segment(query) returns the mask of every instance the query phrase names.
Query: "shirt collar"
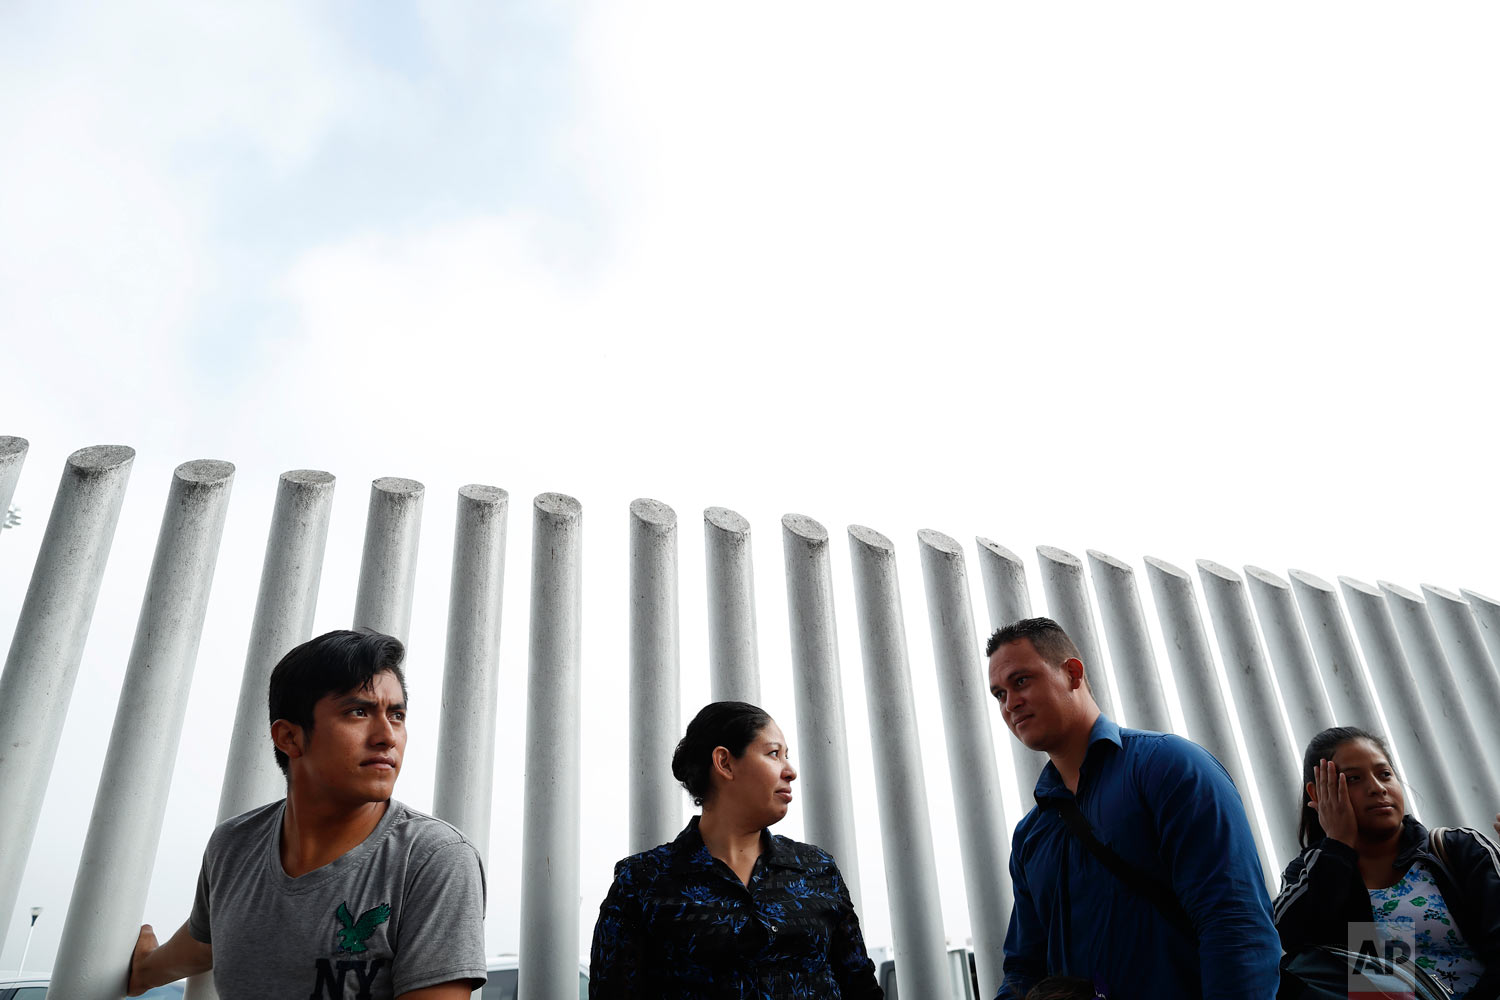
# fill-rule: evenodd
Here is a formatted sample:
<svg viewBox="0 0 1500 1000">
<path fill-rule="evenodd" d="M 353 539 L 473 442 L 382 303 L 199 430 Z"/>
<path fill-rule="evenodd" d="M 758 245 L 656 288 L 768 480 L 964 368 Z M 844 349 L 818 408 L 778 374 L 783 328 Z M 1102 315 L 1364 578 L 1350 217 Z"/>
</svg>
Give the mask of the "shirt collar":
<svg viewBox="0 0 1500 1000">
<path fill-rule="evenodd" d="M 673 868 L 677 870 L 706 870 L 712 868 L 715 860 L 704 843 L 699 829 L 700 815 L 695 814 L 673 842 Z M 799 869 L 804 867 L 794 851 L 789 850 L 779 842 L 779 838 L 772 836 L 767 828 L 761 830 L 762 846 L 761 859 L 768 865 Z"/>
<path fill-rule="evenodd" d="M 1083 765 L 1087 767 L 1091 759 L 1096 758 L 1099 751 L 1095 748 L 1102 743 L 1112 743 L 1117 748 L 1123 749 L 1120 726 L 1101 712 L 1092 727 L 1090 732 L 1088 748 Z M 1034 790 L 1034 797 L 1039 800 L 1049 797 L 1057 797 L 1069 793 L 1055 765 L 1049 760 L 1043 769 Z"/>
</svg>

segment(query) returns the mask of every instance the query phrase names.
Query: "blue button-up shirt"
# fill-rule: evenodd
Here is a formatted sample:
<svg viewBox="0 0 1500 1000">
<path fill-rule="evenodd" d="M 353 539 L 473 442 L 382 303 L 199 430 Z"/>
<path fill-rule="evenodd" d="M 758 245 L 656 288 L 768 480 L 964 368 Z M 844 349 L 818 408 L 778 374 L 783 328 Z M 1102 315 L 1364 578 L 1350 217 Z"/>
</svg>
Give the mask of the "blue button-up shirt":
<svg viewBox="0 0 1500 1000">
<path fill-rule="evenodd" d="M 1270 900 L 1243 804 L 1230 776 L 1208 751 L 1176 735 L 1123 729 L 1101 714 L 1093 727 L 1075 795 L 1067 789 L 1053 763 L 1047 763 L 1034 791 L 1038 805 L 1023 818 L 1014 831 L 1010 866 L 1016 899 L 1005 945 L 1005 977 L 999 997 L 1022 996 L 1035 981 L 1049 974 L 1068 974 L 1102 981 L 1111 1000 L 1208 998 L 1212 1000 L 1272 1000 L 1277 990 L 1280 945 L 1271 917 Z M 1139 870 L 1172 889 L 1193 922 L 1197 943 L 1170 924 L 1153 903 L 1109 872 L 1067 828 L 1051 801 L 1073 798 L 1100 840 Z"/>
</svg>

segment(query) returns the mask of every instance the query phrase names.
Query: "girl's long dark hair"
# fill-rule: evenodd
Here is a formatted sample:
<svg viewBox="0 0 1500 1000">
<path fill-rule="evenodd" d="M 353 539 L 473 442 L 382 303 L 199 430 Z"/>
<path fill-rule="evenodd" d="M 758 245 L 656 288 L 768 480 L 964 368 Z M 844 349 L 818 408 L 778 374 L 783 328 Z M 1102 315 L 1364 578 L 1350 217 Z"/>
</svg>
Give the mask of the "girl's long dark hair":
<svg viewBox="0 0 1500 1000">
<path fill-rule="evenodd" d="M 1358 727 L 1333 727 L 1318 733 L 1308 744 L 1304 756 L 1302 769 L 1303 785 L 1300 791 L 1301 812 L 1298 835 L 1300 845 L 1305 848 L 1323 839 L 1325 835 L 1315 808 L 1307 805 L 1306 784 L 1314 782 L 1315 769 L 1320 760 L 1331 760 L 1339 745 L 1356 740 L 1367 740 L 1379 749 L 1385 756 L 1387 762 L 1391 762 L 1390 750 L 1382 738 Z"/>
</svg>

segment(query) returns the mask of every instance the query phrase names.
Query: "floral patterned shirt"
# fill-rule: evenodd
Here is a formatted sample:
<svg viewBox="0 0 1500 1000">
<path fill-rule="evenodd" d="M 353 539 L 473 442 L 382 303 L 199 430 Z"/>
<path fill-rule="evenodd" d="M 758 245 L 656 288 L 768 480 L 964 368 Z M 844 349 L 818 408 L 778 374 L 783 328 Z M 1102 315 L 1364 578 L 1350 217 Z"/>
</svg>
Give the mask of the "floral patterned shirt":
<svg viewBox="0 0 1500 1000">
<path fill-rule="evenodd" d="M 590 998 L 677 998 L 681 1000 L 779 1000 L 783 998 L 882 998 L 847 888 L 832 857 L 817 847 L 762 832 L 763 847 L 747 886 L 703 845 L 696 815 L 674 841 L 619 862 L 596 924 L 591 955 Z"/>
<path fill-rule="evenodd" d="M 1415 942 L 1416 963 L 1450 989 L 1458 1000 L 1462 1000 L 1483 973 L 1485 968 L 1449 917 L 1448 907 L 1424 862 L 1419 859 L 1398 882 L 1387 888 L 1369 890 L 1375 921 L 1389 936 Z"/>
</svg>

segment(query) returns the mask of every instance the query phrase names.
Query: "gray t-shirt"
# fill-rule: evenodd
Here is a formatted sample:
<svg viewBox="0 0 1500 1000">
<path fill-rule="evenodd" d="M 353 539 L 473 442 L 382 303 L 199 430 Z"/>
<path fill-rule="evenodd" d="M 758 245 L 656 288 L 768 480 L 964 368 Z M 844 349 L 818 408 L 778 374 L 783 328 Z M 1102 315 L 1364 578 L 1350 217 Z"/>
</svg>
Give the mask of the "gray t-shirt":
<svg viewBox="0 0 1500 1000">
<path fill-rule="evenodd" d="M 281 998 L 344 1000 L 388 1000 L 415 989 L 456 980 L 485 980 L 484 934 L 485 884 L 478 852 L 455 827 L 392 800 L 380 822 L 363 842 L 330 864 L 291 879 L 281 866 L 279 846 L 285 804 L 282 800 L 220 823 L 207 844 L 189 925 L 191 936 L 213 946 L 214 982 L 222 1000 Z"/>
</svg>

